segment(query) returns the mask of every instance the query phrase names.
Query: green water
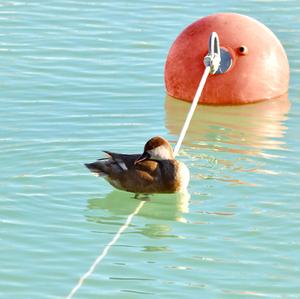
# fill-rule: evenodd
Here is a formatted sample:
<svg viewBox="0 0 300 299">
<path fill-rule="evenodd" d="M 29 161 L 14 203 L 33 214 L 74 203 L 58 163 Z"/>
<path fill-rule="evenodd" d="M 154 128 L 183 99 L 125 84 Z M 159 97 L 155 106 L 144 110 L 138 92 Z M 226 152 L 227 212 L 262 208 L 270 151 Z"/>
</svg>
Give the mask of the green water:
<svg viewBox="0 0 300 299">
<path fill-rule="evenodd" d="M 299 183 L 300 155 L 299 123 L 300 109 L 299 86 L 300 60 L 300 10 L 298 1 L 156 1 L 136 1 L 16 0 L 0 2 L 0 166 L 0 298 L 10 299 L 65 298 L 140 202 L 127 193 L 116 191 L 103 180 L 91 176 L 82 164 L 100 157 L 102 149 L 128 153 L 141 151 L 147 138 L 160 134 L 175 144 L 188 104 L 166 99 L 163 78 L 164 63 L 171 44 L 181 30 L 196 19 L 220 11 L 231 11 L 250 15 L 270 27 L 280 39 L 288 54 L 291 70 L 289 102 L 272 102 L 240 107 L 200 107 L 192 123 L 179 158 L 191 169 L 190 197 L 172 195 L 156 196 L 146 203 L 116 244 L 78 291 L 75 298 L 300 298 L 300 188 Z"/>
</svg>

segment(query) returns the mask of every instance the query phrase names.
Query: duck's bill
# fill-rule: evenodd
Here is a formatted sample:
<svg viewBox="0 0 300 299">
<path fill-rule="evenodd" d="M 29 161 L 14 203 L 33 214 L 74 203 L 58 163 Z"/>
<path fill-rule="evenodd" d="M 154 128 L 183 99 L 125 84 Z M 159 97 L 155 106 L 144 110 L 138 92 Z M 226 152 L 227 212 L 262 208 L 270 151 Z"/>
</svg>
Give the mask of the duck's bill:
<svg viewBox="0 0 300 299">
<path fill-rule="evenodd" d="M 135 164 L 139 163 L 145 160 L 150 158 L 150 154 L 146 152 L 144 152 L 141 156 L 136 159 L 134 163 Z"/>
</svg>

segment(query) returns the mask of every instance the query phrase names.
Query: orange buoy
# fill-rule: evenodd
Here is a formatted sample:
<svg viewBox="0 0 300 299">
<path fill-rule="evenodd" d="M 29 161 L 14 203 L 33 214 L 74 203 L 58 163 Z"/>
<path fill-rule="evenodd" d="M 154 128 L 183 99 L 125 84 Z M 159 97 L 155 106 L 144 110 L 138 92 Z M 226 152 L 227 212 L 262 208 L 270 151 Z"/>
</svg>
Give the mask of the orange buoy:
<svg viewBox="0 0 300 299">
<path fill-rule="evenodd" d="M 207 43 L 212 31 L 217 32 L 220 40 L 220 46 L 222 51 L 220 68 L 223 67 L 224 71 L 209 76 L 206 83 L 199 101 L 200 104 L 223 105 L 228 105 L 252 103 L 264 100 L 277 98 L 287 93 L 289 80 L 289 66 L 287 56 L 282 45 L 275 35 L 266 26 L 254 19 L 243 15 L 232 13 L 221 13 L 205 17 L 193 23 L 181 32 L 173 44 L 169 52 L 165 66 L 165 82 L 168 95 L 175 98 L 192 102 L 200 80 L 205 68 L 203 59 L 208 52 Z"/>
</svg>

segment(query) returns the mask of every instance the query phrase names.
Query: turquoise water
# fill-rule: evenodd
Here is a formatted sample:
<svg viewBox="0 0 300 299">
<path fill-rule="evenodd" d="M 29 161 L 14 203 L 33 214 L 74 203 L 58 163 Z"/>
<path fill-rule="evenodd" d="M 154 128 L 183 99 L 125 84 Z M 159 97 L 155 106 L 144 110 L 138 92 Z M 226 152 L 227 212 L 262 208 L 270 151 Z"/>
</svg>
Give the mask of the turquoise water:
<svg viewBox="0 0 300 299">
<path fill-rule="evenodd" d="M 246 14 L 256 18 L 272 29 L 280 39 L 288 54 L 291 70 L 289 100 L 239 107 L 200 107 L 192 123 L 180 155 L 191 171 L 192 179 L 189 188 L 190 197 L 175 195 L 155 196 L 143 206 L 116 244 L 78 291 L 75 298 L 300 298 L 300 194 L 299 177 L 300 161 L 299 116 L 300 30 L 298 1 L 173 1 L 89 1 L 69 0 L 59 1 L 17 0 L 0 2 L 0 74 L 1 78 L 0 123 L 0 207 L 0 297 L 17 299 L 32 298 L 65 298 L 140 202 L 127 193 L 116 191 L 103 180 L 91 176 L 82 164 L 100 157 L 102 148 L 128 153 L 141 151 L 147 138 L 160 134 L 175 143 L 188 105 L 165 98 L 163 71 L 165 59 L 172 42 L 182 29 L 200 17 L 220 11 L 231 11 Z"/>
</svg>

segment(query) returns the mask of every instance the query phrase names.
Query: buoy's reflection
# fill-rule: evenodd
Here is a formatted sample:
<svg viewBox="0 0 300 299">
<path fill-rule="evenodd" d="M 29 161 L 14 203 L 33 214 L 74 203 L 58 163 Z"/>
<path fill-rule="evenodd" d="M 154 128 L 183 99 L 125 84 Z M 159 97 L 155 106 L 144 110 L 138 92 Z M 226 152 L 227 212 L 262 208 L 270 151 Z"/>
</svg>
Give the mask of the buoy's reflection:
<svg viewBox="0 0 300 299">
<path fill-rule="evenodd" d="M 210 106 L 202 105 L 198 107 L 194 115 L 183 144 L 198 148 L 208 148 L 219 151 L 231 152 L 250 155 L 258 155 L 263 153 L 263 150 L 272 149 L 279 150 L 284 149 L 285 142 L 281 139 L 284 135 L 287 128 L 283 123 L 290 108 L 290 103 L 286 95 L 279 99 L 270 100 L 254 104 L 235 106 Z M 179 100 L 173 99 L 167 96 L 165 101 L 166 115 L 165 121 L 166 126 L 170 133 L 177 136 L 180 132 L 186 116 L 190 107 L 190 104 Z"/>
<path fill-rule="evenodd" d="M 190 194 L 186 192 L 187 193 L 165 194 L 155 194 L 150 196 L 138 214 L 140 216 L 150 218 L 166 220 L 172 220 L 185 222 L 184 214 L 188 212 L 188 209 Z M 116 190 L 114 190 L 104 198 L 88 199 L 88 209 L 91 211 L 100 209 L 109 211 L 113 215 L 128 215 L 133 212 L 140 201 L 133 198 L 133 194 Z M 88 221 L 103 222 L 103 214 L 102 217 L 97 216 L 97 213 L 88 213 L 87 217 Z"/>
</svg>

